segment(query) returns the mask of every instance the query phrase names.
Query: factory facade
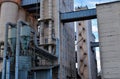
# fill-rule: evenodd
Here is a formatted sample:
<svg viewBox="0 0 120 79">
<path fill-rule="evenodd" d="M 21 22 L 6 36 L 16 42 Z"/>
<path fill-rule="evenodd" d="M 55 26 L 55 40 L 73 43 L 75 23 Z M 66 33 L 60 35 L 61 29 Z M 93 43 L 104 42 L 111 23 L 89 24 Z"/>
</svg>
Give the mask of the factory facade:
<svg viewBox="0 0 120 79">
<path fill-rule="evenodd" d="M 0 11 L 0 48 L 1 48 L 0 52 L 1 58 L 0 63 L 1 67 L 0 69 L 2 73 L 2 79 L 76 79 L 75 59 L 75 55 L 74 40 L 75 39 L 74 34 L 74 24 L 72 23 L 62 23 L 61 24 L 59 15 L 63 12 L 73 11 L 74 9 L 73 2 L 74 4 L 73 0 L 42 0 L 35 2 L 38 4 L 31 4 L 32 2 L 37 0 L 30 1 L 32 0 L 1 0 Z M 34 11 L 33 9 L 37 7 L 38 9 Z"/>
</svg>

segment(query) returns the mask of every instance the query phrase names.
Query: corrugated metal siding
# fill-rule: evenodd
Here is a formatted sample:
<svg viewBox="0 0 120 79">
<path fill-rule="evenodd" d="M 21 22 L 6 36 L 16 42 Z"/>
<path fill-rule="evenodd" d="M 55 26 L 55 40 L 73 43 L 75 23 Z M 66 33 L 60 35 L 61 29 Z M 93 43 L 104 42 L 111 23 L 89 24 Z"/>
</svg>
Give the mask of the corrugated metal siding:
<svg viewBox="0 0 120 79">
<path fill-rule="evenodd" d="M 22 0 L 22 4 L 23 6 L 33 4 L 40 2 L 42 0 Z"/>
<path fill-rule="evenodd" d="M 36 79 L 52 79 L 52 75 L 50 74 L 52 74 L 51 70 L 43 70 L 36 72 Z"/>
<path fill-rule="evenodd" d="M 29 56 L 19 56 L 19 70 L 29 70 L 31 67 L 31 57 Z"/>
</svg>

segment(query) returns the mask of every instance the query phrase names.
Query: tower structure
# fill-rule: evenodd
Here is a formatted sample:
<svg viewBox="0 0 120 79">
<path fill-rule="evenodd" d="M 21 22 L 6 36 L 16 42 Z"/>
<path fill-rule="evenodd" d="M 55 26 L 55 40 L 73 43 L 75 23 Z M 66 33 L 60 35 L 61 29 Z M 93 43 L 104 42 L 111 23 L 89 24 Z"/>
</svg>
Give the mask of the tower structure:
<svg viewBox="0 0 120 79">
<path fill-rule="evenodd" d="M 83 21 L 79 21 L 76 23 L 76 27 L 77 37 L 76 35 L 77 39 L 77 58 L 78 68 L 78 72 L 79 76 L 83 79 L 97 79 L 97 69 L 96 56 L 95 49 L 91 47 L 90 43 L 95 41 L 95 37 L 92 32 L 92 29 L 91 20 L 85 20 Z M 77 10 L 76 11 L 89 9 L 86 7 L 79 7 L 75 9 Z"/>
<path fill-rule="evenodd" d="M 41 1 L 35 0 L 1 0 L 0 11 L 0 40 L 1 58 L 4 61 L 1 60 L 2 68 L 1 67 L 2 73 L 2 79 L 54 79 L 66 79 L 70 78 L 75 79 L 76 77 L 75 61 L 74 40 L 75 40 L 74 35 L 74 24 L 72 23 L 64 23 L 60 22 L 60 13 L 66 12 L 73 11 L 73 0 L 39 0 Z M 35 12 L 34 10 L 35 7 Z"/>
</svg>

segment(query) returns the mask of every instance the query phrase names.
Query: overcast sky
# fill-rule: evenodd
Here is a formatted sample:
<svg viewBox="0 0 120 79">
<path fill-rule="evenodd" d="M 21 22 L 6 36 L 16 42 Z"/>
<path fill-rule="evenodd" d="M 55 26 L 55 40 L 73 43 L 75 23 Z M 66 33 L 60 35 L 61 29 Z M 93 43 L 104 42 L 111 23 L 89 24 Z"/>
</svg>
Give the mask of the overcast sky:
<svg viewBox="0 0 120 79">
<path fill-rule="evenodd" d="M 120 0 L 74 0 L 74 5 L 75 7 L 88 6 L 89 10 L 91 8 L 96 8 L 96 4 L 106 3 L 107 2 L 120 1 Z M 92 19 L 92 30 L 96 38 L 97 43 L 98 41 L 98 34 L 97 21 L 95 18 L 93 21 Z M 98 69 L 98 71 L 99 73 L 101 69 L 100 62 L 100 55 L 99 48 L 96 48 L 96 56 Z"/>
</svg>

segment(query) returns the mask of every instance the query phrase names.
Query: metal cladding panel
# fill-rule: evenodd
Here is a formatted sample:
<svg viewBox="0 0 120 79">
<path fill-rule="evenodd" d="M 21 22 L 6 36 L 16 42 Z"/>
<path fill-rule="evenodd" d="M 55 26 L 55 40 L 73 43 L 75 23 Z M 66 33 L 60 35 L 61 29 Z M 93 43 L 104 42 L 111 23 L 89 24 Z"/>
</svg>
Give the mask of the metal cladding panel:
<svg viewBox="0 0 120 79">
<path fill-rule="evenodd" d="M 21 32 L 20 36 L 30 36 L 31 32 L 31 30 L 32 30 L 30 26 L 26 26 L 26 25 L 22 27 L 21 28 Z"/>
<path fill-rule="evenodd" d="M 19 70 L 30 70 L 31 66 L 31 57 L 29 56 L 19 56 Z"/>
<path fill-rule="evenodd" d="M 52 79 L 52 74 L 51 69 L 47 70 L 41 70 L 37 72 L 36 73 L 36 79 Z"/>
<path fill-rule="evenodd" d="M 87 20 L 96 18 L 96 9 L 90 9 L 86 10 L 76 11 L 64 13 L 61 14 L 61 20 L 64 22 L 70 22 L 74 21 Z"/>
<path fill-rule="evenodd" d="M 28 72 L 23 70 L 24 71 L 19 71 L 19 79 L 27 79 L 28 77 Z"/>
<path fill-rule="evenodd" d="M 21 3 L 23 6 L 28 5 L 35 4 L 41 1 L 39 0 L 22 0 L 22 3 Z"/>
<path fill-rule="evenodd" d="M 9 38 L 16 38 L 16 28 L 10 28 L 10 30 L 8 34 L 9 34 L 8 37 Z"/>
</svg>

